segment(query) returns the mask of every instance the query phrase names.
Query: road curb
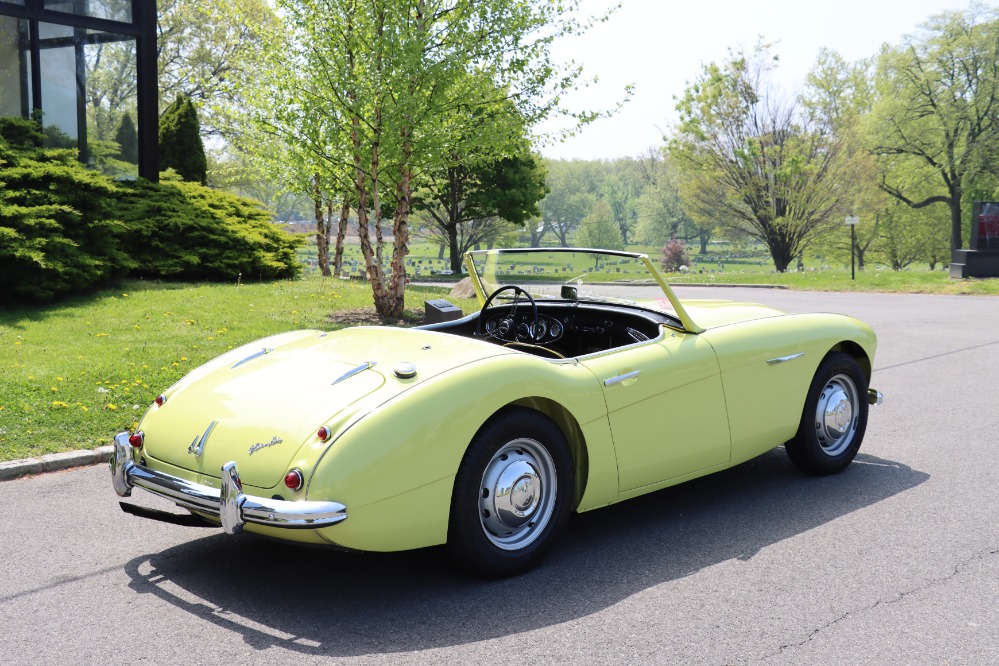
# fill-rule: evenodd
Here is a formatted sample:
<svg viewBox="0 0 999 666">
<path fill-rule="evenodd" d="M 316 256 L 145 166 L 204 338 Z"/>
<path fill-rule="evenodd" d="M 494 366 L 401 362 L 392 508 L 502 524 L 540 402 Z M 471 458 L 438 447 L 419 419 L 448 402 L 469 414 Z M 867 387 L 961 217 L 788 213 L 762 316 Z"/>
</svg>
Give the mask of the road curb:
<svg viewBox="0 0 999 666">
<path fill-rule="evenodd" d="M 84 466 L 107 463 L 113 450 L 113 446 L 105 446 L 92 450 L 79 450 L 67 452 L 50 454 L 34 458 L 11 461 L 0 462 L 0 481 L 6 481 L 25 476 L 57 471 Z"/>
</svg>

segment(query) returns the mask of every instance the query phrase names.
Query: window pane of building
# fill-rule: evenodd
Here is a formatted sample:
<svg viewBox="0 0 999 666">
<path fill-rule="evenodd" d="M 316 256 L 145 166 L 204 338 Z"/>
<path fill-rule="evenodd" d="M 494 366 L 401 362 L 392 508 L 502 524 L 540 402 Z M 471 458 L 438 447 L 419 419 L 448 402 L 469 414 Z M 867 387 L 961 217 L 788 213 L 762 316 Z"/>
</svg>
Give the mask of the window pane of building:
<svg viewBox="0 0 999 666">
<path fill-rule="evenodd" d="M 74 31 L 72 27 L 39 22 L 40 63 L 41 77 L 41 103 L 44 114 L 43 122 L 46 132 L 48 145 L 55 147 L 76 147 L 79 134 L 78 118 L 77 69 L 74 42 Z"/>
<path fill-rule="evenodd" d="M 136 43 L 133 38 L 110 33 L 87 31 L 83 49 L 84 71 L 84 96 L 86 107 L 87 140 L 89 163 L 112 176 L 136 176 L 138 159 Z"/>
<path fill-rule="evenodd" d="M 57 11 L 132 23 L 132 0 L 45 0 L 43 7 L 47 10 Z"/>
<path fill-rule="evenodd" d="M 25 0 L 0 0 L 0 3 L 4 3 L 18 5 L 22 6 L 25 4 Z"/>
<path fill-rule="evenodd" d="M 0 116 L 24 116 L 30 107 L 29 46 L 29 39 L 26 21 L 5 16 L 0 16 Z"/>
</svg>

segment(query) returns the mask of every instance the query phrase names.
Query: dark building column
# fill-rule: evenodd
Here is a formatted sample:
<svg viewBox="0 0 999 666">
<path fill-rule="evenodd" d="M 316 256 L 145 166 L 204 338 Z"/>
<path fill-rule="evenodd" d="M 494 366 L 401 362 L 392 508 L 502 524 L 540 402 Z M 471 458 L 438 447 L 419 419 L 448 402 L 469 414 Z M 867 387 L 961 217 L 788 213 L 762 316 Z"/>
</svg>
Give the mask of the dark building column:
<svg viewBox="0 0 999 666">
<path fill-rule="evenodd" d="M 134 0 L 133 5 L 133 19 L 139 30 L 136 46 L 137 68 L 137 119 L 139 176 L 153 182 L 158 182 L 159 164 L 158 137 L 158 84 L 156 31 L 157 11 L 155 0 Z"/>
</svg>

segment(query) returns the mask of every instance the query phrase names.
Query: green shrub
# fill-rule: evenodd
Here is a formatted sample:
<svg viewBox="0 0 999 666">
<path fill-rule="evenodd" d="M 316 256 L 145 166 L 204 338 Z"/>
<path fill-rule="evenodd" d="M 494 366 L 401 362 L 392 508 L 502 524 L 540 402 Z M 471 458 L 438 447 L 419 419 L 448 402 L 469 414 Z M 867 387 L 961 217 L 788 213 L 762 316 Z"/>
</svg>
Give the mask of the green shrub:
<svg viewBox="0 0 999 666">
<path fill-rule="evenodd" d="M 0 117 L 0 303 L 15 300 L 41 302 L 74 292 L 87 291 L 129 274 L 137 277 L 211 281 L 260 280 L 295 277 L 300 268 L 294 252 L 302 239 L 288 234 L 271 222 L 269 213 L 258 203 L 193 183 L 171 180 L 168 173 L 160 185 L 145 181 L 117 182 L 77 162 L 75 150 L 43 148 L 44 136 L 37 121 Z"/>
<path fill-rule="evenodd" d="M 118 212 L 129 231 L 123 242 L 133 264 L 132 275 L 138 277 L 220 281 L 229 280 L 291 278 L 300 270 L 294 251 L 302 239 L 288 234 L 271 222 L 271 215 L 259 203 L 193 183 L 170 179 L 170 175 L 165 175 L 159 186 L 143 180 L 119 185 L 124 194 L 119 199 Z"/>
<path fill-rule="evenodd" d="M 200 133 L 200 125 L 195 108 L 190 99 L 181 94 L 164 112 L 159 121 L 159 138 L 160 170 L 174 169 L 185 181 L 207 184 L 207 161 Z"/>
<path fill-rule="evenodd" d="M 0 118 L 0 266 L 0 295 L 21 300 L 44 301 L 65 293 L 94 288 L 124 275 L 129 266 L 128 258 L 122 253 L 119 240 L 126 229 L 114 218 L 110 203 L 117 190 L 113 181 L 88 170 L 76 160 L 75 150 L 39 148 L 44 138 L 36 122 L 18 118 Z"/>
</svg>

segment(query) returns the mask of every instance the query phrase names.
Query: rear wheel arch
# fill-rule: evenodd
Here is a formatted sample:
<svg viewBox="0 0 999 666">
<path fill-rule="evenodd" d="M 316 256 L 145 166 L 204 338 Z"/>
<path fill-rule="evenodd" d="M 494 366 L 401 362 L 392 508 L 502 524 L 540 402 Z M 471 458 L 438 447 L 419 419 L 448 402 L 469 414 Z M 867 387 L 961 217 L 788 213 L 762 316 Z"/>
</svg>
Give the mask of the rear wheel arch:
<svg viewBox="0 0 999 666">
<path fill-rule="evenodd" d="M 505 576 L 518 574 L 540 563 L 552 548 L 575 505 L 573 482 L 575 462 L 571 445 L 557 422 L 539 409 L 512 403 L 492 414 L 472 437 L 455 476 L 448 521 L 446 548 L 455 561 L 473 571 L 489 576 Z"/>
<path fill-rule="evenodd" d="M 575 479 L 574 487 L 573 510 L 578 505 L 586 489 L 589 473 L 589 459 L 585 437 L 578 421 L 569 410 L 555 400 L 538 396 L 527 396 L 514 401 L 497 410 L 486 422 L 494 418 L 505 411 L 522 407 L 538 412 L 552 421 L 560 429 L 568 444 L 573 458 Z"/>
</svg>

